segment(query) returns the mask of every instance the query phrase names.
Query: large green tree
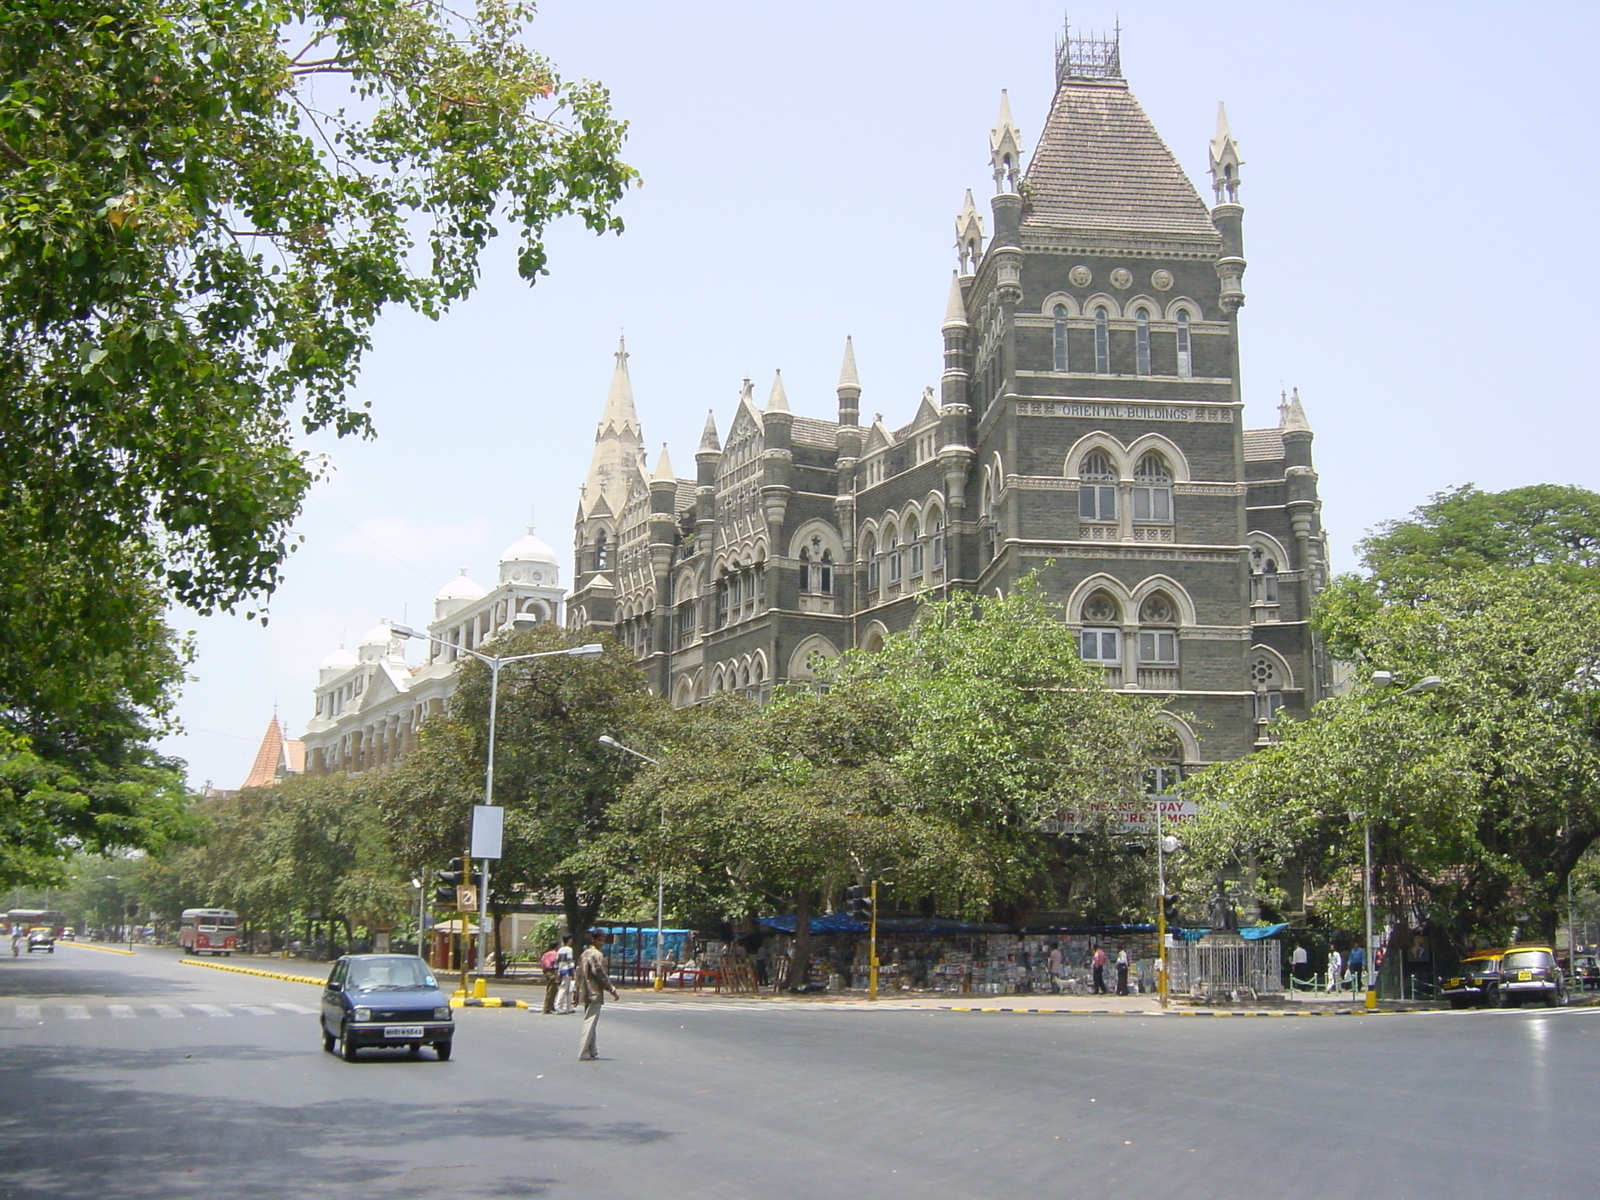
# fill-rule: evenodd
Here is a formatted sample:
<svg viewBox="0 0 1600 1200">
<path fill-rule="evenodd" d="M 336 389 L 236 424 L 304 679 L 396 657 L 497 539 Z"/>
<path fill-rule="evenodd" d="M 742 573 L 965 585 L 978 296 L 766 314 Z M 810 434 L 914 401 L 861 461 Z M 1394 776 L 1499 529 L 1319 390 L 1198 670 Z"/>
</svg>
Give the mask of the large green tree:
<svg viewBox="0 0 1600 1200">
<path fill-rule="evenodd" d="M 482 251 L 503 227 L 518 239 L 518 270 L 530 282 L 545 270 L 544 229 L 569 213 L 599 232 L 620 228 L 613 208 L 635 173 L 618 159 L 623 132 L 600 85 L 565 81 L 522 40 L 532 6 L 515 0 L 448 5 L 434 0 L 32 0 L 0 7 L 0 449 L 0 722 L 28 739 L 21 751 L 115 771 L 152 765 L 138 748 L 161 729 L 184 654 L 160 620 L 167 604 L 255 613 L 279 580 L 296 513 L 320 467 L 295 441 L 299 431 L 370 432 L 369 415 L 350 392 L 379 314 L 397 304 L 436 317 L 475 287 Z"/>
</svg>

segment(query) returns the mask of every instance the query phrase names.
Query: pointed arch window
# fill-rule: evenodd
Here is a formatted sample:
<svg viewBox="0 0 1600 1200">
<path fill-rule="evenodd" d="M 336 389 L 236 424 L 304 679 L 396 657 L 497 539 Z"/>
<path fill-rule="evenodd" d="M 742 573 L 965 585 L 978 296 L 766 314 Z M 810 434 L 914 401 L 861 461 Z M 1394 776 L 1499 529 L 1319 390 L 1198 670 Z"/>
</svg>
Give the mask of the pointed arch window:
<svg viewBox="0 0 1600 1200">
<path fill-rule="evenodd" d="M 1171 598 L 1162 593 L 1155 593 L 1146 599 L 1140 607 L 1139 663 L 1157 666 L 1174 666 L 1178 663 L 1177 610 Z"/>
<path fill-rule="evenodd" d="M 1278 568 L 1275 560 L 1264 553 L 1262 549 L 1256 548 L 1251 553 L 1252 573 L 1252 603 L 1259 605 L 1275 605 L 1279 603 L 1279 587 Z"/>
<path fill-rule="evenodd" d="M 1107 666 L 1119 666 L 1121 658 L 1120 608 L 1115 600 L 1105 592 L 1096 592 L 1085 602 L 1081 615 L 1083 626 L 1080 632 L 1080 652 L 1083 659 Z"/>
<path fill-rule="evenodd" d="M 1052 311 L 1053 367 L 1054 372 L 1065 372 L 1069 371 L 1067 311 L 1064 305 L 1057 304 Z"/>
<path fill-rule="evenodd" d="M 1172 522 L 1172 475 L 1164 457 L 1153 451 L 1144 455 L 1135 467 L 1132 499 L 1134 520 L 1138 521 L 1157 522 Z"/>
<path fill-rule="evenodd" d="M 1188 311 L 1181 311 L 1177 315 L 1176 328 L 1177 372 L 1180 377 L 1192 377 L 1192 348 L 1190 318 Z"/>
<path fill-rule="evenodd" d="M 1094 318 L 1095 371 L 1101 374 L 1110 374 L 1110 361 L 1109 312 L 1105 306 L 1095 308 Z"/>
<path fill-rule="evenodd" d="M 820 561 L 816 568 L 817 592 L 824 594 L 832 594 L 833 588 L 833 560 L 830 550 L 823 549 L 820 556 Z"/>
<path fill-rule="evenodd" d="M 1151 375 L 1150 310 L 1141 306 L 1135 312 L 1136 356 L 1136 373 L 1140 375 Z"/>
<path fill-rule="evenodd" d="M 925 563 L 925 548 L 922 541 L 919 523 L 914 518 L 909 520 L 906 527 L 907 559 L 907 578 L 914 583 L 923 576 Z"/>
<path fill-rule="evenodd" d="M 1086 455 L 1080 464 L 1079 471 L 1080 482 L 1079 489 L 1080 519 L 1090 521 L 1116 521 L 1117 471 L 1106 451 L 1095 450 Z"/>
<path fill-rule="evenodd" d="M 799 588 L 802 593 L 811 591 L 811 555 L 808 547 L 802 547 L 799 554 Z"/>
<path fill-rule="evenodd" d="M 880 564 L 876 549 L 876 539 L 870 534 L 863 539 L 861 553 L 867 568 L 867 590 L 870 595 L 876 595 L 880 585 Z"/>
<path fill-rule="evenodd" d="M 936 511 L 929 517 L 929 538 L 931 546 L 931 567 L 936 570 L 942 568 L 945 564 L 945 539 L 943 518 L 941 513 Z"/>
<path fill-rule="evenodd" d="M 594 547 L 594 569 L 598 571 L 607 569 L 609 565 L 609 549 L 606 532 L 602 530 L 596 536 Z"/>
<path fill-rule="evenodd" d="M 884 555 L 887 561 L 888 583 L 892 586 L 900 584 L 902 576 L 902 563 L 900 551 L 900 542 L 897 530 L 892 526 L 885 534 Z"/>
</svg>

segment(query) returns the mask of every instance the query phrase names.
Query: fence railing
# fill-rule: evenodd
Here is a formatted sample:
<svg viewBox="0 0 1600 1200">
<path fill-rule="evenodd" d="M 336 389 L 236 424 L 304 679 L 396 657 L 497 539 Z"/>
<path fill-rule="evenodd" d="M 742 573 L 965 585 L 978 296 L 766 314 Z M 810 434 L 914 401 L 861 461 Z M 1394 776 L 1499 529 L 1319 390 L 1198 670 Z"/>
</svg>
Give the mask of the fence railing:
<svg viewBox="0 0 1600 1200">
<path fill-rule="evenodd" d="M 1180 941 L 1169 950 L 1170 990 L 1173 995 L 1209 1000 L 1225 997 L 1237 1000 L 1249 1000 L 1265 995 L 1279 995 L 1285 991 L 1281 945 L 1273 939 L 1250 940 L 1227 934 L 1209 934 L 1195 942 Z"/>
</svg>

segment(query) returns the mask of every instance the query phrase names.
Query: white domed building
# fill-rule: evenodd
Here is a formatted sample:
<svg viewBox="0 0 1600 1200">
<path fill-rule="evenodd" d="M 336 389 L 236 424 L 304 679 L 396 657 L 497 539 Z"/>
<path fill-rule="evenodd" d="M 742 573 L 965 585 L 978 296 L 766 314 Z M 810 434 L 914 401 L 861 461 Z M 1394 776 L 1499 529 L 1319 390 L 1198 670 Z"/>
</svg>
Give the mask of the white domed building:
<svg viewBox="0 0 1600 1200">
<path fill-rule="evenodd" d="M 497 586 L 488 591 L 468 576 L 465 567 L 435 594 L 428 641 L 399 638 L 385 620 L 364 635 L 354 653 L 341 646 L 321 662 L 315 694 L 315 714 L 304 732 L 306 771 L 315 774 L 389 768 L 415 744 L 422 722 L 444 710 L 453 691 L 456 665 L 466 650 L 474 650 L 525 615 L 557 625 L 562 624 L 565 596 L 556 552 L 530 529 L 499 557 Z M 414 644 L 421 661 L 413 666 L 406 653 Z"/>
</svg>

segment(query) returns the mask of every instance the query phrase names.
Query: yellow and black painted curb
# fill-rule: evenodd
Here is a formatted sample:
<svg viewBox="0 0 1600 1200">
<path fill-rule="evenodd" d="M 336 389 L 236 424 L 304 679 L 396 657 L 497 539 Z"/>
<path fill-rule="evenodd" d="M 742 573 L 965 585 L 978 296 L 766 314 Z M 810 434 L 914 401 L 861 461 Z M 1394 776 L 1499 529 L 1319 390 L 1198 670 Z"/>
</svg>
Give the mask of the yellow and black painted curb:
<svg viewBox="0 0 1600 1200">
<path fill-rule="evenodd" d="M 77 948 L 82 948 L 128 956 L 136 956 L 135 951 L 109 946 L 105 946 L 89 943 L 81 943 L 73 941 L 57 939 L 56 944 L 62 946 L 71 946 Z"/>
<path fill-rule="evenodd" d="M 1441 1010 L 1377 1009 L 1369 1010 L 1362 1007 L 1296 1011 L 1286 1010 L 1171 1010 L 1163 1011 L 1051 1009 L 1007 1007 L 939 1006 L 931 1010 L 976 1013 L 1004 1013 L 1024 1015 L 1123 1017 L 1157 1018 L 1174 1017 L 1211 1018 L 1241 1018 L 1254 1017 L 1277 1018 L 1397 1015 Z"/>
<path fill-rule="evenodd" d="M 452 1008 L 469 1007 L 504 1008 L 516 1008 L 525 1009 L 529 1006 L 526 1001 L 492 997 L 451 997 L 450 1004 Z"/>
<path fill-rule="evenodd" d="M 279 980 L 321 987 L 325 982 L 324 978 L 306 976 L 281 972 L 183 958 L 178 960 L 180 964 Z"/>
</svg>

